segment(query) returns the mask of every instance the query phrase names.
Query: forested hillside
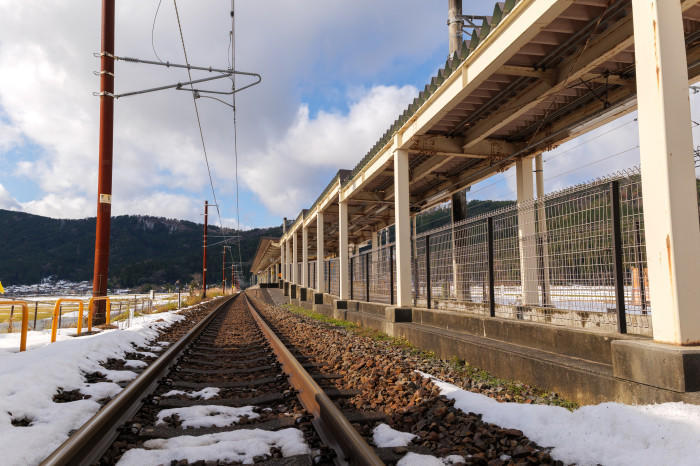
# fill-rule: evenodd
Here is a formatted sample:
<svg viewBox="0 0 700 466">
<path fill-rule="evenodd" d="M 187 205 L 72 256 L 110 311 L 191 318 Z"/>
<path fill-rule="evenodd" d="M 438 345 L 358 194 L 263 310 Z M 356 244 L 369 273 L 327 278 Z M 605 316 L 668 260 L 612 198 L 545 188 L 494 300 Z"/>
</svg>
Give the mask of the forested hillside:
<svg viewBox="0 0 700 466">
<path fill-rule="evenodd" d="M 95 218 L 76 220 L 55 219 L 0 209 L 0 281 L 7 285 L 28 284 L 38 283 L 41 279 L 50 276 L 66 280 L 79 281 L 92 279 L 95 229 Z M 190 282 L 196 274 L 201 274 L 202 225 L 187 221 L 141 216 L 120 216 L 112 218 L 112 231 L 110 257 L 110 287 L 133 287 L 145 284 L 172 283 L 179 279 L 184 283 Z M 282 227 L 277 228 L 255 229 L 241 232 L 241 254 L 244 272 L 247 276 L 260 236 L 280 236 Z M 221 246 L 213 246 L 209 251 L 209 282 L 214 283 L 221 281 Z M 213 237 L 209 244 L 222 241 L 214 236 L 239 234 L 226 228 L 222 233 L 217 226 L 209 226 L 209 234 Z M 237 259 L 238 252 L 235 246 L 233 252 Z"/>
</svg>

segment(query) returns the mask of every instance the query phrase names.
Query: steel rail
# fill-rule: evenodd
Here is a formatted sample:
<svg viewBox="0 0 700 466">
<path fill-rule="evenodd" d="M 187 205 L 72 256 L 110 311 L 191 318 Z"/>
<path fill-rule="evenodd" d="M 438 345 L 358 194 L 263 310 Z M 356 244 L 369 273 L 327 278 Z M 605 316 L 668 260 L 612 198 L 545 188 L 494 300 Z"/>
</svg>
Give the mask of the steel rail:
<svg viewBox="0 0 700 466">
<path fill-rule="evenodd" d="M 374 450 L 360 435 L 342 413 L 288 349 L 260 315 L 248 296 L 244 293 L 245 300 L 251 313 L 282 365 L 283 370 L 289 377 L 290 384 L 299 392 L 298 397 L 306 410 L 314 416 L 314 425 L 321 439 L 336 452 L 340 464 L 367 465 L 384 465 Z"/>
<path fill-rule="evenodd" d="M 108 449 L 118 434 L 117 429 L 140 409 L 142 402 L 156 387 L 160 380 L 167 372 L 171 365 L 175 363 L 184 350 L 211 322 L 218 312 L 239 295 L 235 295 L 224 300 L 185 335 L 172 345 L 114 398 L 105 405 L 76 432 L 72 435 L 40 464 L 45 466 L 64 465 L 90 465 L 97 462 Z"/>
</svg>

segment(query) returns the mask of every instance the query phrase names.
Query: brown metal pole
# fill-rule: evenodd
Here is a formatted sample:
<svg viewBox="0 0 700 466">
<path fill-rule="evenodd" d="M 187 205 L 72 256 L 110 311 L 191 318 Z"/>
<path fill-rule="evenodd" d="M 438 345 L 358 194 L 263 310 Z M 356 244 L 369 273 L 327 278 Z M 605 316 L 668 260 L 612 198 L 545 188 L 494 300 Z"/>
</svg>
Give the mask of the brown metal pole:
<svg viewBox="0 0 700 466">
<path fill-rule="evenodd" d="M 207 269 L 207 238 L 208 216 L 208 201 L 205 201 L 204 208 L 204 221 L 203 244 L 203 279 L 202 298 L 206 298 L 206 287 L 207 283 L 206 279 Z"/>
<path fill-rule="evenodd" d="M 97 213 L 93 284 L 93 297 L 106 296 L 108 279 L 111 211 L 112 177 L 114 100 L 112 96 L 114 90 L 114 61 L 112 57 L 114 53 L 115 31 L 115 0 L 102 0 L 102 32 L 100 90 L 99 159 Z M 95 324 L 101 324 L 105 322 L 105 301 L 97 301 Z"/>
<path fill-rule="evenodd" d="M 226 246 L 224 246 L 222 252 L 222 294 L 226 295 L 225 294 L 226 290 L 225 283 L 226 283 L 225 276 L 225 256 Z"/>
<path fill-rule="evenodd" d="M 231 289 L 232 295 L 234 292 L 234 288 L 235 284 L 234 279 L 235 274 L 234 271 L 234 265 L 232 262 L 231 269 Z"/>
</svg>

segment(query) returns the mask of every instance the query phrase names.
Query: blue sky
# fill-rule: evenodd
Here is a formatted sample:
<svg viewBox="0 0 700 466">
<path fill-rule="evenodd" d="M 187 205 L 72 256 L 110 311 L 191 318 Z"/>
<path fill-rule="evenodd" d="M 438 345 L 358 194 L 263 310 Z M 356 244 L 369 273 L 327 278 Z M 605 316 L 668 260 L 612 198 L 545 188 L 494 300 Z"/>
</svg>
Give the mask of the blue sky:
<svg viewBox="0 0 700 466">
<path fill-rule="evenodd" d="M 272 13 L 258 2 L 238 2 L 236 32 L 237 69 L 262 73 L 263 83 L 238 95 L 238 165 L 240 221 L 242 227 L 271 226 L 309 206 L 339 168 L 352 168 L 444 62 L 447 52 L 446 4 L 445 0 L 388 2 L 364 0 L 343 3 L 311 0 L 303 4 L 288 0 L 271 2 Z M 0 207 L 56 217 L 79 218 L 95 215 L 98 101 L 91 94 L 100 84 L 92 73 L 100 64 L 91 54 L 99 48 L 99 2 L 67 2 L 59 0 L 0 0 L 0 149 Z M 148 214 L 200 221 L 203 200 L 212 198 L 190 94 L 179 91 L 168 91 L 116 101 L 113 214 Z M 548 191 L 639 163 L 636 149 L 608 157 L 636 145 L 636 124 L 632 115 L 611 125 L 623 124 L 617 130 L 599 129 L 586 144 L 573 141 L 545 155 L 545 178 Z M 172 1 L 164 0 L 151 37 L 157 0 L 117 3 L 117 54 L 154 59 L 152 41 L 159 56 L 172 62 L 183 62 Z M 198 103 L 223 224 L 236 226 L 235 171 L 232 118 L 228 107 L 201 98 Z M 229 19 L 227 0 L 202 3 L 180 0 L 178 4 L 191 63 L 227 67 Z M 118 62 L 116 71 L 118 92 L 185 80 L 186 73 Z M 472 188 L 472 198 L 508 199 L 513 197 L 514 179 L 510 171 Z M 491 14 L 492 1 L 466 2 L 465 13 Z M 582 156 L 603 161 L 567 174 L 569 161 Z"/>
</svg>

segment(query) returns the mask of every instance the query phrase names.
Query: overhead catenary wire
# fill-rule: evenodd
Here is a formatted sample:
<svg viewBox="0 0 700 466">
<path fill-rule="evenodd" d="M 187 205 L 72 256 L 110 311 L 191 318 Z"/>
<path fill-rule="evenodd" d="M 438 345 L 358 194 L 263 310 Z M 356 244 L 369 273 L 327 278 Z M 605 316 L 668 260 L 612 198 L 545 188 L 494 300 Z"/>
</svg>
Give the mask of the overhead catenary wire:
<svg viewBox="0 0 700 466">
<path fill-rule="evenodd" d="M 156 22 L 161 5 L 162 1 L 163 0 L 159 0 L 158 3 L 154 16 L 153 23 L 152 22 L 151 41 L 152 47 L 154 54 L 158 60 L 158 61 L 162 62 L 163 61 L 158 54 L 155 47 L 154 34 Z"/>
<path fill-rule="evenodd" d="M 202 148 L 209 179 L 212 194 L 217 212 L 219 222 L 219 226 L 223 229 L 219 205 L 216 195 L 210 168 L 202 126 L 198 106 L 196 100 L 196 96 L 194 92 L 192 92 L 192 96 L 195 113 L 199 131 Z M 180 37 L 189 80 L 192 81 L 191 71 L 189 67 L 189 60 L 187 54 L 180 16 L 177 4 L 177 0 L 173 0 Z M 190 88 L 194 89 L 191 83 Z"/>
</svg>

